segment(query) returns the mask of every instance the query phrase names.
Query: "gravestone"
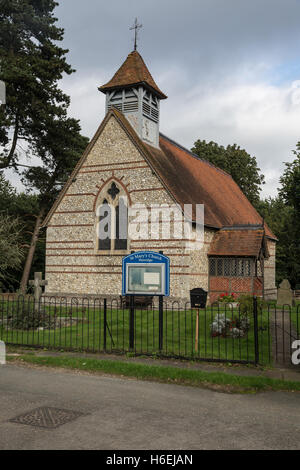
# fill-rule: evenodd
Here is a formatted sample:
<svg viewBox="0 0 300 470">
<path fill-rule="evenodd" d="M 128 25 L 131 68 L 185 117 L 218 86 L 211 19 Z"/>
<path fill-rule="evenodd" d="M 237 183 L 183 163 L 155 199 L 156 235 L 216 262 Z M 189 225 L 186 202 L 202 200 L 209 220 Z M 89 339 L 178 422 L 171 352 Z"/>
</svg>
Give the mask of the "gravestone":
<svg viewBox="0 0 300 470">
<path fill-rule="evenodd" d="M 40 272 L 35 272 L 34 275 L 34 280 L 29 281 L 29 285 L 34 287 L 34 299 L 35 311 L 39 311 L 39 307 L 40 299 L 42 295 L 42 287 L 47 285 L 49 281 L 43 281 L 42 278 L 42 273 Z"/>
<path fill-rule="evenodd" d="M 288 305 L 292 306 L 293 298 L 293 294 L 289 281 L 285 278 L 281 283 L 278 289 L 277 300 L 277 304 L 280 305 Z"/>
</svg>

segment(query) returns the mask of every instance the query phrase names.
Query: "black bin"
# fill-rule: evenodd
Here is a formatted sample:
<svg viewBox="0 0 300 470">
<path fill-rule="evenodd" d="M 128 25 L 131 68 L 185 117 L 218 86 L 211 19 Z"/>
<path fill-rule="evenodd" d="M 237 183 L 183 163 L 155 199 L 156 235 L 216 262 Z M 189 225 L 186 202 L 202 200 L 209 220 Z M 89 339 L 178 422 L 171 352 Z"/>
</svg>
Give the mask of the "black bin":
<svg viewBox="0 0 300 470">
<path fill-rule="evenodd" d="M 207 295 L 207 291 L 201 288 L 195 288 L 190 291 L 190 297 L 191 307 L 194 308 L 204 308 L 206 307 Z"/>
</svg>

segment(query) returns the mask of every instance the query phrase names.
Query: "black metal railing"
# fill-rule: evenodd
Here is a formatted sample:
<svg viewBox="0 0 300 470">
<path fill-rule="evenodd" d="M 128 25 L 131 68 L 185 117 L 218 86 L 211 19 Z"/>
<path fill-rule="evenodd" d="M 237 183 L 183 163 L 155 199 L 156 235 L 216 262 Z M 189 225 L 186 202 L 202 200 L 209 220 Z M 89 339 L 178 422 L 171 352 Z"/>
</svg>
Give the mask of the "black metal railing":
<svg viewBox="0 0 300 470">
<path fill-rule="evenodd" d="M 189 302 L 183 305 L 178 302 L 164 302 L 157 305 L 145 305 L 132 302 L 128 305 L 117 299 L 62 297 L 43 296 L 37 305 L 32 296 L 0 295 L 0 339 L 9 344 L 52 349 L 114 353 L 125 353 L 130 352 L 137 355 L 147 355 L 209 361 L 270 364 L 274 362 L 288 363 L 291 357 L 293 342 L 300 338 L 300 306 L 291 308 L 286 305 L 280 309 L 270 305 L 263 308 L 258 306 L 255 299 L 249 309 L 234 308 L 227 304 L 215 304 L 203 309 L 191 308 Z"/>
</svg>

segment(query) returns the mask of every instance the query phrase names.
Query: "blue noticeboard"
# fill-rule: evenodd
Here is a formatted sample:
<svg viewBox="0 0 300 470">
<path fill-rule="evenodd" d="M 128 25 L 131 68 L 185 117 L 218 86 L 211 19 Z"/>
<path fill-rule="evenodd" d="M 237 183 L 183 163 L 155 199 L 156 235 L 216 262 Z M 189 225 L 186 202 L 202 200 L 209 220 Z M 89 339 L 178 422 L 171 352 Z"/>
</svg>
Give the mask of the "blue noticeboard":
<svg viewBox="0 0 300 470">
<path fill-rule="evenodd" d="M 122 265 L 122 295 L 156 295 L 169 296 L 170 278 L 170 261 L 168 257 L 160 253 L 149 251 L 142 251 L 133 253 L 123 258 Z"/>
</svg>

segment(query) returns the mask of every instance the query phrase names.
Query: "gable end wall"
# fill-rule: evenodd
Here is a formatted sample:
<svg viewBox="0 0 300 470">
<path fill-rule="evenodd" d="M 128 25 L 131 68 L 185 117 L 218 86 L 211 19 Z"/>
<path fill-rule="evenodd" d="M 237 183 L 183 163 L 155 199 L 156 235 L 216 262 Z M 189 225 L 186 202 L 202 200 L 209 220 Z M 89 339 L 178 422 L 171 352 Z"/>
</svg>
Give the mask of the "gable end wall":
<svg viewBox="0 0 300 470">
<path fill-rule="evenodd" d="M 106 255 L 97 252 L 96 233 L 96 220 L 94 207 L 100 187 L 109 179 L 113 177 L 123 185 L 133 203 L 143 203 L 147 206 L 165 203 L 173 205 L 173 200 L 146 162 L 142 155 L 113 116 L 109 120 L 76 176 L 76 181 L 72 183 L 50 219 L 47 230 L 46 259 L 46 278 L 48 282 L 46 293 L 63 294 L 117 296 L 121 293 L 122 257 L 127 253 Z M 128 252 L 143 250 L 163 251 L 171 259 L 171 297 L 189 299 L 189 290 L 194 287 L 208 288 L 208 267 L 207 254 L 214 231 L 206 229 L 204 246 L 201 251 L 185 252 L 185 240 L 146 240 L 132 241 Z"/>
</svg>

